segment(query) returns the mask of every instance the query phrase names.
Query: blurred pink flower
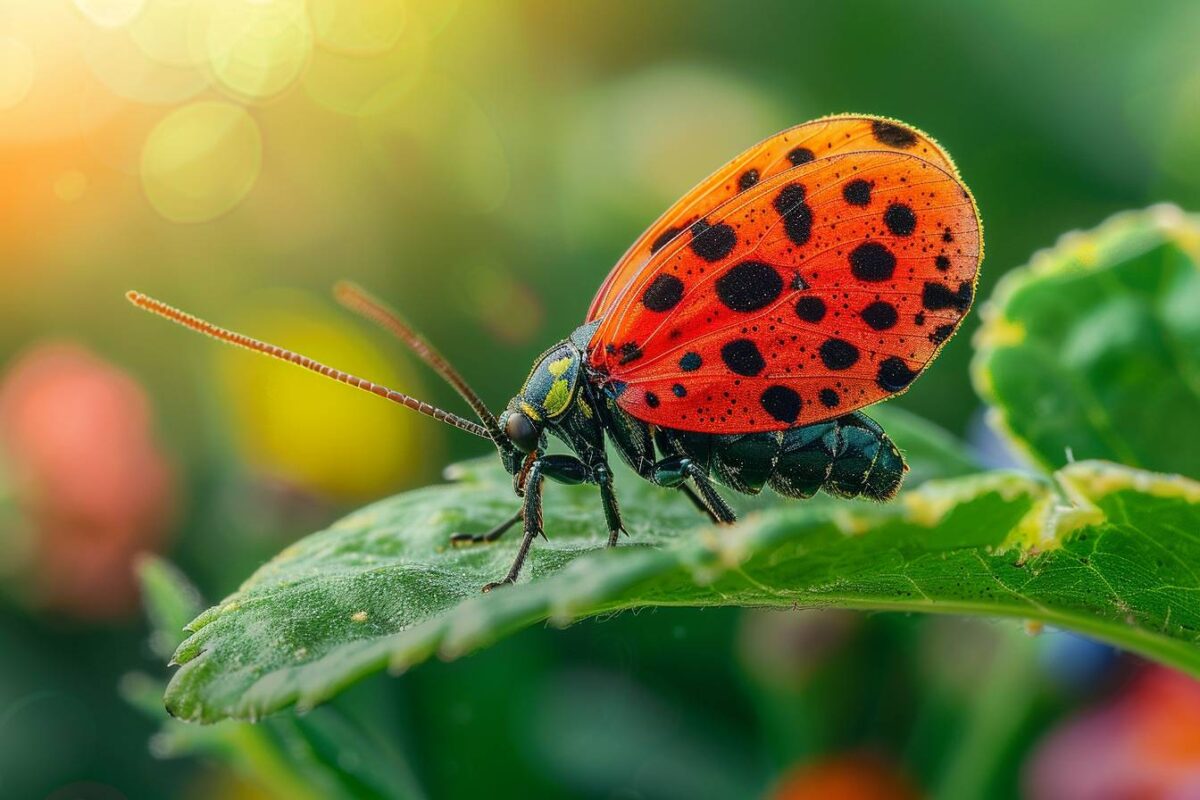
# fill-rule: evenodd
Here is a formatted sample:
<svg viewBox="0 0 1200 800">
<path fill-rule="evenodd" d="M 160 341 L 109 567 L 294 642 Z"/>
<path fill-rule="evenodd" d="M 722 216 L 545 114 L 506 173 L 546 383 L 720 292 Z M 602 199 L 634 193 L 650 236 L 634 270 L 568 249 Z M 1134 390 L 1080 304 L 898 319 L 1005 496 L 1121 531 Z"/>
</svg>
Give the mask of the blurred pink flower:
<svg viewBox="0 0 1200 800">
<path fill-rule="evenodd" d="M 1197 800 L 1200 796 L 1200 682 L 1172 670 L 1156 666 L 1146 668 L 1115 697 L 1096 709 L 1079 714 L 1052 731 L 1035 752 L 1024 776 L 1028 796 L 1034 800 Z"/>
<path fill-rule="evenodd" d="M 19 577 L 37 604 L 89 619 L 108 618 L 131 610 L 137 599 L 131 563 L 138 552 L 157 548 L 165 538 L 174 505 L 174 475 L 153 438 L 151 412 L 146 394 L 129 375 L 73 344 L 40 344 L 13 360 L 0 387 L 0 442 L 11 493 L 29 529 L 28 562 Z"/>
</svg>

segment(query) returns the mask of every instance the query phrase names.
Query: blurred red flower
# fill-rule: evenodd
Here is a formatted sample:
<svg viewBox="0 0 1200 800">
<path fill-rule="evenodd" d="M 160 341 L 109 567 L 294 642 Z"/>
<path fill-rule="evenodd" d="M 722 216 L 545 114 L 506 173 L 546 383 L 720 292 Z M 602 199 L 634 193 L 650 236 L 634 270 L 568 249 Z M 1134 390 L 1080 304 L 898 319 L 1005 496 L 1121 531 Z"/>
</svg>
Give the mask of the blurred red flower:
<svg viewBox="0 0 1200 800">
<path fill-rule="evenodd" d="M 145 392 L 129 375 L 72 344 L 39 344 L 15 359 L 0 385 L 0 441 L 11 494 L 30 539 L 25 550 L 28 563 L 18 564 L 16 576 L 35 604 L 89 619 L 109 618 L 130 611 L 137 602 L 132 563 L 138 552 L 156 549 L 164 539 L 174 507 L 174 474 L 153 438 L 151 409 Z M 16 536 L 12 530 L 1 535 Z"/>
<path fill-rule="evenodd" d="M 850 753 L 820 760 L 794 768 L 785 774 L 770 796 L 774 800 L 917 800 L 921 795 L 895 766 L 872 754 Z"/>
<path fill-rule="evenodd" d="M 1034 753 L 1025 776 L 1028 796 L 1037 800 L 1195 800 L 1200 797 L 1200 682 L 1170 669 L 1154 666 L 1145 669 L 1115 697 L 1099 708 L 1078 714 L 1051 732 Z"/>
</svg>

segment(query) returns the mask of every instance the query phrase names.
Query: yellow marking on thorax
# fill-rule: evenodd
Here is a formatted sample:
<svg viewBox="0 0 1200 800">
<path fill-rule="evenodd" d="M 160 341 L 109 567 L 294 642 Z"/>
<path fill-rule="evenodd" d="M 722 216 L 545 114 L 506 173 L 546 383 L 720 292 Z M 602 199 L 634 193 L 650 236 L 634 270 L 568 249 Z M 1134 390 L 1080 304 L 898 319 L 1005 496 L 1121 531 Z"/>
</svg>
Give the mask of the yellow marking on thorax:
<svg viewBox="0 0 1200 800">
<path fill-rule="evenodd" d="M 547 413 L 552 417 L 556 417 L 564 411 L 569 404 L 571 397 L 568 380 L 560 378 L 554 381 L 543 403 Z"/>
<path fill-rule="evenodd" d="M 548 363 L 547 368 L 551 375 L 556 378 L 561 378 L 573 361 L 573 357 L 568 355 L 558 360 Z"/>
</svg>

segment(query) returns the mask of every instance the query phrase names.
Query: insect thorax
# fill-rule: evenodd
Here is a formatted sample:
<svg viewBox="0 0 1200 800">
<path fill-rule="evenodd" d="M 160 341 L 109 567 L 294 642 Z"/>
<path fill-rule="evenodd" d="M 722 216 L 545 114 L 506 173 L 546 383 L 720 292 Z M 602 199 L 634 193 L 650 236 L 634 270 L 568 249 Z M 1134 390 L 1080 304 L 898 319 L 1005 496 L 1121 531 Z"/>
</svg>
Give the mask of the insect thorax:
<svg viewBox="0 0 1200 800">
<path fill-rule="evenodd" d="M 563 416 L 570 408 L 577 393 L 581 372 L 582 355 L 576 346 L 568 341 L 560 343 L 543 354 L 535 364 L 525 382 L 517 399 L 517 403 L 521 411 L 538 423 L 551 422 Z"/>
<path fill-rule="evenodd" d="M 581 377 L 583 373 L 584 353 L 590 338 L 598 326 L 598 321 L 580 327 L 566 340 L 560 342 L 542 354 L 535 363 L 513 405 L 514 410 L 520 410 L 540 425 L 551 423 L 566 416 L 573 406 L 586 405 L 583 401 L 576 403 Z"/>
</svg>

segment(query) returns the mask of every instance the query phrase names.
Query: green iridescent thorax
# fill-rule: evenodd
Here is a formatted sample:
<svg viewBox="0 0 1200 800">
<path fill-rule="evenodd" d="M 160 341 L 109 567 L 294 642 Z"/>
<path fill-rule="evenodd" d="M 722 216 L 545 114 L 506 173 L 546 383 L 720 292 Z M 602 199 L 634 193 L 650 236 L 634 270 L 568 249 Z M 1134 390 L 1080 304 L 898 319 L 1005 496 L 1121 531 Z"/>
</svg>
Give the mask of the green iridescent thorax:
<svg viewBox="0 0 1200 800">
<path fill-rule="evenodd" d="M 525 383 L 518 398 L 519 409 L 537 423 L 543 423 L 563 416 L 570 408 L 575 397 L 581 372 L 581 353 L 575 345 L 569 342 L 563 342 L 543 355 L 535 365 Z"/>
</svg>

